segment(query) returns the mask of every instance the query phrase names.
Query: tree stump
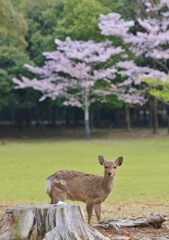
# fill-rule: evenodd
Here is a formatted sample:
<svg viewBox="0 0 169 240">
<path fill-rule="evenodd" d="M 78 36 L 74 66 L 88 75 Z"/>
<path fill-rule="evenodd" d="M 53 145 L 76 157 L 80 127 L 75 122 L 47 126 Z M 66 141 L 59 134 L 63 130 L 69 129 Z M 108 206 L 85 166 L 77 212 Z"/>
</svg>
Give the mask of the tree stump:
<svg viewBox="0 0 169 240">
<path fill-rule="evenodd" d="M 16 207 L 6 210 L 4 215 L 0 221 L 0 240 L 64 240 L 109 240 L 109 238 L 105 237 L 98 231 L 86 224 L 83 209 L 79 205 L 75 204 L 64 204 L 60 205 L 54 204 L 52 205 L 43 205 L 21 206 Z"/>
</svg>

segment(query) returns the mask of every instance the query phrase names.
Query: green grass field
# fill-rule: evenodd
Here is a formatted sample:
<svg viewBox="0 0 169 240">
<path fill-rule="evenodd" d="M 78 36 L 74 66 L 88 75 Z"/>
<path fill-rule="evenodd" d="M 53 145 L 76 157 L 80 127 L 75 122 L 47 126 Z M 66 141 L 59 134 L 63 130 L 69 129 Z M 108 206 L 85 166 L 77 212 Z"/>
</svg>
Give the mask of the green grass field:
<svg viewBox="0 0 169 240">
<path fill-rule="evenodd" d="M 115 159 L 122 155 L 124 159 L 124 164 L 118 168 L 114 189 L 106 202 L 142 203 L 163 204 L 169 204 L 169 138 L 158 138 L 156 139 L 124 139 L 101 141 L 103 140 L 83 141 L 48 141 L 17 141 L 11 140 L 5 145 L 0 147 L 0 204 L 24 204 L 47 203 L 50 201 L 45 192 L 45 181 L 48 176 L 61 169 L 71 169 L 101 175 L 103 174 L 103 168 L 98 162 L 98 155 L 102 155 L 109 159 Z"/>
</svg>

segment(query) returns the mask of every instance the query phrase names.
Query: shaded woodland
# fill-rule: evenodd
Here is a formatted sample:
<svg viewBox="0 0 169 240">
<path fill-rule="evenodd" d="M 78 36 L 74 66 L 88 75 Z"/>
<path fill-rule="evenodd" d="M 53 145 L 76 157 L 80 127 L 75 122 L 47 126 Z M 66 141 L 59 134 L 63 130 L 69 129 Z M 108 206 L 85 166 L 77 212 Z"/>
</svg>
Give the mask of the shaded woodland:
<svg viewBox="0 0 169 240">
<path fill-rule="evenodd" d="M 54 100 L 47 98 L 43 101 L 39 101 L 42 95 L 42 93 L 31 88 L 16 89 L 12 79 L 24 76 L 30 79 L 34 77 L 24 66 L 25 63 L 35 66 L 42 67 L 45 62 L 45 58 L 42 53 L 56 51 L 56 46 L 53 40 L 57 38 L 63 41 L 69 35 L 74 42 L 76 40 L 101 42 L 107 39 L 113 42 L 115 47 L 122 46 L 127 54 L 127 61 L 134 60 L 139 67 L 149 66 L 158 71 L 168 75 L 168 56 L 157 58 L 151 55 L 147 56 L 145 52 L 139 55 L 129 50 L 130 44 L 125 45 L 122 36 L 111 35 L 109 36 L 102 34 L 98 26 L 100 14 L 108 14 L 112 12 L 118 13 L 126 21 L 132 21 L 136 24 L 130 29 L 131 33 L 135 35 L 137 31 L 144 33 L 149 33 L 147 25 L 143 30 L 143 24 L 139 19 L 146 20 L 150 17 L 162 23 L 161 15 L 167 17 L 169 4 L 168 2 L 156 11 L 150 9 L 152 12 L 145 11 L 151 7 L 143 1 L 120 1 L 84 0 L 80 2 L 76 0 L 39 0 L 35 2 L 34 0 L 3 0 L 0 9 L 0 126 L 12 126 L 20 131 L 24 128 L 36 128 L 40 130 L 43 126 L 49 129 L 61 128 L 68 129 L 72 129 L 84 127 L 84 113 L 82 109 L 75 106 L 64 106 L 62 96 Z M 138 86 L 139 90 L 148 86 L 158 91 L 154 92 L 148 90 L 144 95 L 147 99 L 146 103 L 142 105 L 136 104 L 130 104 L 112 94 L 106 102 L 102 101 L 93 102 L 90 106 L 89 111 L 90 115 L 89 120 L 91 128 L 125 128 L 129 131 L 136 127 L 141 127 L 152 128 L 153 133 L 157 132 L 158 127 L 168 128 L 169 117 L 168 100 L 168 81 L 166 86 L 147 82 L 142 86 Z M 110 59 L 106 64 L 110 65 L 118 63 L 122 59 L 117 56 Z M 115 80 L 116 84 L 126 80 L 125 76 L 118 75 Z M 166 54 L 168 53 L 168 43 L 164 43 L 157 51 L 165 50 Z M 157 5 L 156 1 L 149 1 L 152 8 Z M 168 25 L 162 28 L 166 35 L 168 32 Z M 99 88 L 105 89 L 104 84 L 100 84 Z M 128 85 L 129 90 L 132 85 Z"/>
</svg>

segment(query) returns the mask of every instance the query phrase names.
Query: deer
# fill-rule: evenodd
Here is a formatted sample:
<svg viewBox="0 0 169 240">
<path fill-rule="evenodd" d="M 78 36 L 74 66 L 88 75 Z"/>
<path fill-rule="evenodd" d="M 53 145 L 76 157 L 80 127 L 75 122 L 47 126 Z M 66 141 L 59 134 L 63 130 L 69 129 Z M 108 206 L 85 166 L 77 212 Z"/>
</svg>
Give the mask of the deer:
<svg viewBox="0 0 169 240">
<path fill-rule="evenodd" d="M 101 205 L 106 199 L 113 189 L 114 183 L 117 167 L 122 165 L 123 161 L 123 157 L 119 157 L 115 160 L 106 160 L 101 154 L 98 158 L 100 164 L 104 166 L 104 176 L 100 176 L 92 174 L 88 174 L 83 172 L 71 170 L 61 170 L 48 177 L 46 181 L 46 192 L 51 199 L 51 204 L 56 204 L 60 201 L 64 202 L 67 199 L 74 201 L 81 201 L 86 204 L 86 208 L 88 219 L 88 224 L 90 224 L 92 217 L 94 207 L 94 209 L 98 223 L 101 218 Z"/>
<path fill-rule="evenodd" d="M 0 145 L 5 145 L 7 142 L 7 140 L 1 140 L 0 143 Z"/>
</svg>

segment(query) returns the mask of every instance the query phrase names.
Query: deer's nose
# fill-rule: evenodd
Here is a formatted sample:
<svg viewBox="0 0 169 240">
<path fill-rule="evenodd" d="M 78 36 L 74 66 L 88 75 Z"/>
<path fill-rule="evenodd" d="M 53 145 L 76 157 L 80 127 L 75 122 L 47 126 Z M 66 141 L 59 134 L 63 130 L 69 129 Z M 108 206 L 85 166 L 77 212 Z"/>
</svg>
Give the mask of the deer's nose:
<svg viewBox="0 0 169 240">
<path fill-rule="evenodd" d="M 112 173 L 110 172 L 108 172 L 109 177 Z"/>
</svg>

